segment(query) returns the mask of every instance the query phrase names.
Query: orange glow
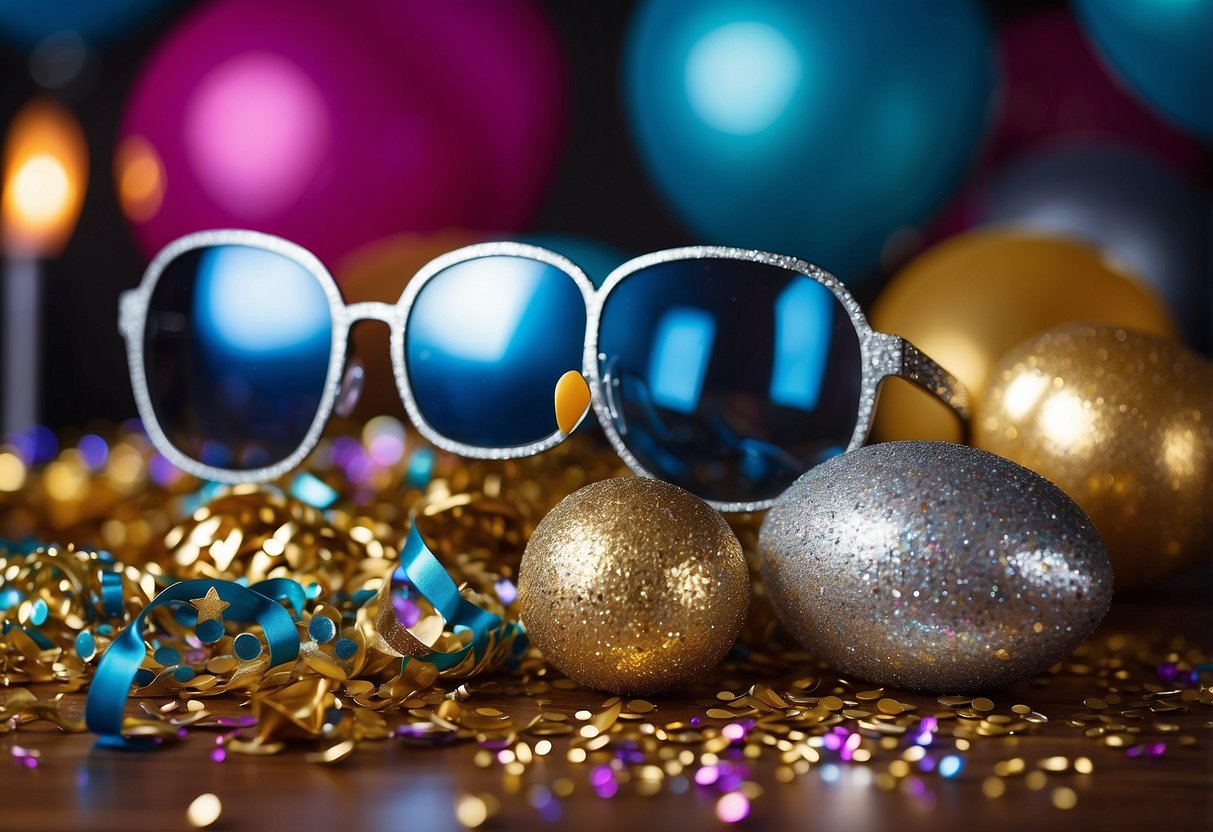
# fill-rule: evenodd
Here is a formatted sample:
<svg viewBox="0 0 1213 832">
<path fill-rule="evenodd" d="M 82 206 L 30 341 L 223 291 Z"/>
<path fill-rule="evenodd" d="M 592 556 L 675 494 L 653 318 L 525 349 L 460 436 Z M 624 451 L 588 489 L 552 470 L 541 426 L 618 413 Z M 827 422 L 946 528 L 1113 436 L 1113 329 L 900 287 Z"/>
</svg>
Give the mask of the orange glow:
<svg viewBox="0 0 1213 832">
<path fill-rule="evenodd" d="M 136 222 L 142 222 L 152 218 L 160 210 L 165 190 L 165 173 L 159 155 L 146 139 L 138 135 L 125 138 L 117 149 L 115 160 L 115 174 L 121 207 L 128 218 Z"/>
<path fill-rule="evenodd" d="M 63 107 L 48 100 L 35 100 L 23 107 L 13 119 L 4 152 L 4 188 L 2 204 L 2 222 L 4 246 L 7 252 L 30 256 L 50 256 L 62 249 L 75 227 L 83 200 L 88 178 L 88 155 L 83 133 L 74 117 Z"/>
</svg>

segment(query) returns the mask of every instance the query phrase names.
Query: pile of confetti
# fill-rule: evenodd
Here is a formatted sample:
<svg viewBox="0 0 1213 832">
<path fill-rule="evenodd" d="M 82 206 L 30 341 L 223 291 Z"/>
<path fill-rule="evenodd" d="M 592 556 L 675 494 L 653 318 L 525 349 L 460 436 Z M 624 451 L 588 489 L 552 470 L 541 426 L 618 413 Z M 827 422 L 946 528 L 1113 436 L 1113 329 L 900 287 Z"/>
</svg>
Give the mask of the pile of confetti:
<svg viewBox="0 0 1213 832">
<path fill-rule="evenodd" d="M 159 592 L 179 580 L 235 581 L 247 586 L 285 578 L 303 592 L 295 620 L 300 646 L 295 660 L 272 667 L 261 628 L 223 618 L 227 604 L 212 592 L 149 612 L 144 659 L 133 692 L 141 716 L 126 718 L 123 734 L 154 745 L 212 731 L 211 759 L 220 763 L 230 754 L 272 754 L 298 746 L 312 763 L 337 764 L 368 742 L 400 742 L 420 748 L 465 745 L 472 764 L 501 771 L 501 794 L 463 795 L 454 810 L 466 827 L 491 819 L 503 799 L 524 799 L 543 819 L 557 820 L 563 800 L 579 789 L 601 797 L 710 790 L 721 821 L 740 822 L 767 789 L 808 776 L 837 779 L 846 768 L 864 772 L 874 788 L 929 795 L 933 780 L 967 777 L 991 800 L 1022 790 L 1044 792 L 1058 810 L 1076 805 L 1075 778 L 1094 776 L 1102 753 L 1146 759 L 1209 741 L 1213 724 L 1213 664 L 1202 646 L 1174 638 L 1101 636 L 1043 676 L 1015 689 L 1022 701 L 900 693 L 840 677 L 795 646 L 781 632 L 755 580 L 755 602 L 740 642 L 723 665 L 696 687 L 672 699 L 604 699 L 561 676 L 510 629 L 489 650 L 447 667 L 390 650 L 376 626 L 377 605 L 385 603 L 411 632 L 429 631 L 439 649 L 458 649 L 467 635 L 444 629 L 425 599 L 403 589 L 385 594 L 413 521 L 467 600 L 505 621 L 514 621 L 518 562 L 533 526 L 559 499 L 588 482 L 621 473 L 619 462 L 586 439 L 519 462 L 467 462 L 422 447 L 407 449 L 400 423 L 377 418 L 358 435 L 323 441 L 305 473 L 271 486 L 222 488 L 190 479 L 163 463 L 134 425 L 82 435 L 67 443 L 43 430 L 0 447 L 0 534 L 13 541 L 0 548 L 0 733 L 46 719 L 69 731 L 85 731 L 84 722 L 61 713 L 58 697 L 85 688 L 113 639 Z M 1078 757 L 1021 755 L 1011 738 L 1086 736 L 1091 752 Z M 1059 679 L 1080 679 L 1088 694 L 1061 711 L 1052 693 Z M 740 516 L 734 524 L 746 550 L 752 552 L 758 521 Z M 22 767 L 37 767 L 38 750 L 13 744 L 12 755 Z M 565 761 L 558 777 L 537 764 L 553 757 Z M 218 817 L 218 800 L 198 807 L 199 818 Z"/>
</svg>

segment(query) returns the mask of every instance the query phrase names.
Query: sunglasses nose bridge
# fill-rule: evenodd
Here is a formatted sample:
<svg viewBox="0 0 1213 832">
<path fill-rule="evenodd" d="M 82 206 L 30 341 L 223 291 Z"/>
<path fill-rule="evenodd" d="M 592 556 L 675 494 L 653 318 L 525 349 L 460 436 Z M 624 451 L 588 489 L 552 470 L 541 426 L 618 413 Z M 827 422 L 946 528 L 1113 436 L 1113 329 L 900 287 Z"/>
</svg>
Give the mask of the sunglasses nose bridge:
<svg viewBox="0 0 1213 832">
<path fill-rule="evenodd" d="M 345 317 L 350 325 L 362 321 L 378 321 L 393 327 L 398 317 L 398 309 L 396 305 L 375 301 L 368 301 L 351 304 L 345 308 Z"/>
</svg>

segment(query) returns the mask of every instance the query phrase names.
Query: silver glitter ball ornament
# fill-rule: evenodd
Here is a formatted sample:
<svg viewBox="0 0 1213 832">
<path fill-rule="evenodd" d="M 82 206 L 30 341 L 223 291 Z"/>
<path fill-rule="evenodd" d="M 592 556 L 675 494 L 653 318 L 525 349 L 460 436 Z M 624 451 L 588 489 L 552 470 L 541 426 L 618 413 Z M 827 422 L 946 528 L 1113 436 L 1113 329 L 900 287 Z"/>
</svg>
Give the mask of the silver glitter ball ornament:
<svg viewBox="0 0 1213 832">
<path fill-rule="evenodd" d="M 1057 487 L 1031 470 L 998 456 L 966 446 L 934 442 L 898 442 L 870 446 L 836 457 L 806 473 L 781 496 L 764 521 L 759 539 L 763 581 L 783 623 L 807 648 L 839 670 L 883 685 L 940 692 L 983 689 L 1006 684 L 1042 671 L 1065 657 L 1091 634 L 1111 604 L 1112 574 L 1104 544 L 1081 509 Z"/>
</svg>

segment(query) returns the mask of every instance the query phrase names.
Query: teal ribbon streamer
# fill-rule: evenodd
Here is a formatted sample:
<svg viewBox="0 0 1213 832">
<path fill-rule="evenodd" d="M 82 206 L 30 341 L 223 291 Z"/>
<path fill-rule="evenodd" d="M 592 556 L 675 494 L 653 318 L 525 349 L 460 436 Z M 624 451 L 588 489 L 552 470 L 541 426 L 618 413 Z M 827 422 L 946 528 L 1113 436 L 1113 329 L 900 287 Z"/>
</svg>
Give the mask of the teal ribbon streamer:
<svg viewBox="0 0 1213 832">
<path fill-rule="evenodd" d="M 258 623 L 262 628 L 270 647 L 270 665 L 275 666 L 297 659 L 300 645 L 297 629 L 291 615 L 277 601 L 258 591 L 225 580 L 198 579 L 179 582 L 170 586 L 157 595 L 113 641 L 102 657 L 90 687 L 85 710 L 86 723 L 93 732 L 101 735 L 101 744 L 123 747 L 133 747 L 121 734 L 126 701 L 137 672 L 146 655 L 143 633 L 144 620 L 153 609 L 174 602 L 183 602 L 202 597 L 213 587 L 222 600 L 231 605 L 223 613 L 224 620 Z M 270 581 L 269 591 L 291 594 L 285 586 Z M 303 591 L 299 588 L 300 606 Z"/>
<path fill-rule="evenodd" d="M 487 649 L 490 631 L 501 629 L 504 636 L 506 623 L 502 618 L 479 607 L 464 598 L 449 574 L 425 543 L 414 523 L 402 548 L 400 568 L 408 579 L 444 619 L 449 629 L 456 631 L 465 628 L 471 631 L 472 637 L 467 647 L 451 652 L 435 651 L 423 657 L 424 661 L 431 663 L 441 670 L 457 665 L 472 651 L 478 661 Z M 519 632 L 518 639 L 522 641 L 521 650 L 526 648 L 525 636 Z"/>
<path fill-rule="evenodd" d="M 100 580 L 102 608 L 105 616 L 110 619 L 121 618 L 124 612 L 124 596 L 121 573 L 106 569 L 100 573 Z"/>
<path fill-rule="evenodd" d="M 287 578 L 271 578 L 259 582 L 248 587 L 253 591 L 276 601 L 285 601 L 290 604 L 296 619 L 301 618 L 306 600 L 306 594 L 302 587 L 297 581 Z"/>
</svg>

